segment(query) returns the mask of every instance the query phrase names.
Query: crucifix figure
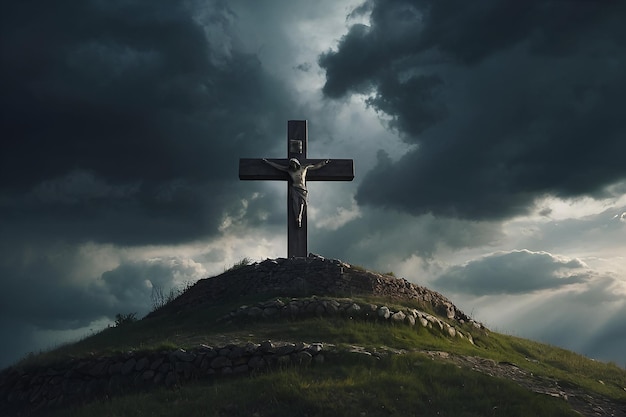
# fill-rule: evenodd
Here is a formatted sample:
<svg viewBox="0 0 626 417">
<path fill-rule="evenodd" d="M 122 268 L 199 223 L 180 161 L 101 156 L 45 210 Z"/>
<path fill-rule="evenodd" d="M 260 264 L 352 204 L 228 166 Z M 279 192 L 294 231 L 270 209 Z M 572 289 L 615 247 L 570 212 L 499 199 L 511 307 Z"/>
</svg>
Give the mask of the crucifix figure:
<svg viewBox="0 0 626 417">
<path fill-rule="evenodd" d="M 302 166 L 297 158 L 290 158 L 288 167 L 273 162 L 263 158 L 263 161 L 277 169 L 288 173 L 291 179 L 292 195 L 292 204 L 298 227 L 302 227 L 302 218 L 307 202 L 308 191 L 306 187 L 306 178 L 308 170 L 315 170 L 324 166 L 330 162 L 330 160 L 326 160 L 318 163 Z"/>
<path fill-rule="evenodd" d="M 354 165 L 352 159 L 307 159 L 306 155 L 308 138 L 307 120 L 289 120 L 288 125 L 288 154 L 287 159 L 255 159 L 241 158 L 239 165 L 239 180 L 289 180 L 288 193 L 288 257 L 307 257 L 307 219 L 306 214 L 308 191 L 306 187 L 306 181 L 351 181 L 354 177 Z"/>
</svg>

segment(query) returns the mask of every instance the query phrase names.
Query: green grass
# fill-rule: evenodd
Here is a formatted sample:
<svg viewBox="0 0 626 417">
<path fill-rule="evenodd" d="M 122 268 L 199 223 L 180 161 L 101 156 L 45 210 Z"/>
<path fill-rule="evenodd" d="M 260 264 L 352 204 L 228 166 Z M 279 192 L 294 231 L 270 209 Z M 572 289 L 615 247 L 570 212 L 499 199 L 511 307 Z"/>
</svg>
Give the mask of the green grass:
<svg viewBox="0 0 626 417">
<path fill-rule="evenodd" d="M 287 367 L 274 372 L 239 378 L 230 378 L 189 384 L 177 390 L 160 389 L 155 391 L 131 395 L 64 411 L 57 416 L 168 416 L 173 412 L 177 415 L 200 416 L 374 416 L 575 416 L 564 401 L 529 392 L 508 381 L 499 380 L 451 365 L 438 363 L 418 354 L 389 357 L 381 360 L 357 355 L 344 354 L 335 357 L 325 365 L 306 368 Z"/>
<path fill-rule="evenodd" d="M 147 319 L 108 329 L 75 343 L 23 360 L 17 366 L 26 367 L 48 364 L 68 358 L 107 355 L 131 351 L 144 351 L 195 347 L 202 343 L 215 346 L 269 340 L 333 343 L 340 348 L 352 345 L 362 346 L 371 351 L 384 351 L 388 348 L 407 350 L 408 354 L 387 356 L 380 360 L 356 354 L 338 353 L 324 364 L 303 369 L 291 367 L 268 373 L 236 378 L 223 378 L 186 384 L 177 390 L 158 389 L 152 392 L 138 393 L 88 405 L 58 414 L 80 416 L 152 416 L 171 415 L 174 406 L 176 415 L 259 416 L 325 415 L 358 416 L 386 415 L 523 416 L 571 416 L 564 401 L 532 393 L 512 383 L 427 358 L 419 350 L 435 350 L 514 363 L 521 368 L 541 377 L 556 379 L 608 397 L 626 404 L 626 372 L 614 364 L 598 362 L 559 348 L 519 338 L 476 329 L 467 324 L 461 327 L 472 334 L 475 346 L 463 339 L 443 337 L 440 332 L 419 326 L 395 325 L 388 322 L 356 320 L 341 318 L 276 319 L 272 321 L 252 320 L 226 323 L 215 320 L 243 304 L 250 305 L 259 300 L 252 297 L 234 302 L 218 303 L 201 309 Z M 398 306 L 399 300 L 361 299 L 358 301 Z"/>
<path fill-rule="evenodd" d="M 490 335 L 490 342 L 486 350 L 492 354 L 492 358 L 502 361 L 514 362 L 521 367 L 530 371 L 537 375 L 555 379 L 566 382 L 626 403 L 626 371 L 613 363 L 607 363 L 595 361 L 570 351 L 560 348 L 516 337 L 503 335 L 494 333 Z"/>
</svg>

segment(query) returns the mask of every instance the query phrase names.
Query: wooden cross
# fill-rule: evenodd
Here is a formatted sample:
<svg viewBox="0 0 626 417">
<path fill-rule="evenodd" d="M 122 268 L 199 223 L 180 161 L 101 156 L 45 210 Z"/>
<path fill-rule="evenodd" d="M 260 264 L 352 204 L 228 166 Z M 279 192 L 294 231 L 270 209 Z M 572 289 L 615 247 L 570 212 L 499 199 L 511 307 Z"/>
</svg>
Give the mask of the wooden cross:
<svg viewBox="0 0 626 417">
<path fill-rule="evenodd" d="M 287 207 L 288 215 L 288 257 L 307 257 L 307 234 L 306 205 L 302 217 L 301 226 L 297 222 L 297 215 L 292 207 L 293 191 L 289 174 L 272 167 L 262 159 L 241 158 L 239 164 L 239 180 L 289 180 L 288 189 Z M 291 158 L 297 158 L 303 167 L 308 164 L 316 164 L 326 159 L 307 159 L 308 128 L 306 120 L 289 120 L 288 124 L 287 159 L 268 159 L 268 161 L 287 167 Z M 332 159 L 327 165 L 315 170 L 309 170 L 306 176 L 306 181 L 352 181 L 354 177 L 354 165 L 352 159 Z"/>
</svg>

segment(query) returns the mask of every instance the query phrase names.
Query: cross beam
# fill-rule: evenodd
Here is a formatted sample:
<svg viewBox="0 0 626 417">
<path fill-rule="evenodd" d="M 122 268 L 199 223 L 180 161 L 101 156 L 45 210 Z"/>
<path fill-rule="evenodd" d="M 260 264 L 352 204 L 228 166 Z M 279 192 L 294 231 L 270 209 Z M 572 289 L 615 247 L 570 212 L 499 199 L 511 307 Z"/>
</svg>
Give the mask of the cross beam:
<svg viewBox="0 0 626 417">
<path fill-rule="evenodd" d="M 272 166 L 262 159 L 241 158 L 239 164 L 239 180 L 289 180 L 287 205 L 288 209 L 288 257 L 307 257 L 307 231 L 306 204 L 302 217 L 301 225 L 298 227 L 297 215 L 292 206 L 293 199 L 295 198 L 292 181 L 289 173 L 280 170 Z M 291 158 L 297 158 L 302 166 L 320 163 L 326 159 L 307 159 L 308 133 L 307 120 L 290 120 L 288 122 L 287 159 L 268 159 L 266 160 L 282 166 L 287 167 Z M 306 181 L 352 181 L 354 177 L 354 164 L 352 159 L 332 159 L 328 164 L 318 169 L 308 171 L 306 175 Z"/>
</svg>

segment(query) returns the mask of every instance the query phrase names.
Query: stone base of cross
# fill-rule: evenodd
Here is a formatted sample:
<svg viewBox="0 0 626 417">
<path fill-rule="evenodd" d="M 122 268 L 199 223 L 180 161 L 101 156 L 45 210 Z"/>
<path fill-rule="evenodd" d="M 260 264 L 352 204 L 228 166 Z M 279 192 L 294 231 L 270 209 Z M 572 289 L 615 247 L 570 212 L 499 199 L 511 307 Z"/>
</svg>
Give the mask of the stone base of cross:
<svg viewBox="0 0 626 417">
<path fill-rule="evenodd" d="M 293 208 L 294 195 L 293 182 L 289 173 L 275 168 L 260 158 L 253 159 L 247 158 L 241 158 L 239 164 L 239 180 L 284 180 L 289 181 L 288 188 L 287 208 L 288 214 L 288 257 L 306 257 L 308 252 L 307 247 L 307 229 L 306 204 L 299 226 L 297 219 L 297 214 Z M 302 166 L 317 164 L 327 159 L 307 159 L 308 129 L 307 120 L 290 120 L 288 122 L 287 159 L 266 159 L 268 161 L 288 168 L 290 159 L 296 158 Z M 318 169 L 307 171 L 306 176 L 306 181 L 352 181 L 354 177 L 354 164 L 352 159 L 331 159 L 328 164 Z"/>
</svg>

